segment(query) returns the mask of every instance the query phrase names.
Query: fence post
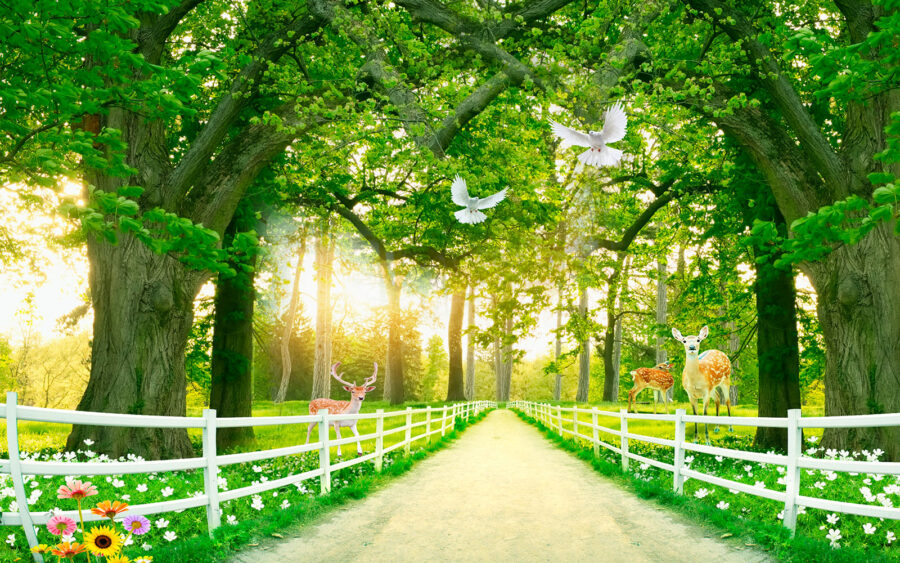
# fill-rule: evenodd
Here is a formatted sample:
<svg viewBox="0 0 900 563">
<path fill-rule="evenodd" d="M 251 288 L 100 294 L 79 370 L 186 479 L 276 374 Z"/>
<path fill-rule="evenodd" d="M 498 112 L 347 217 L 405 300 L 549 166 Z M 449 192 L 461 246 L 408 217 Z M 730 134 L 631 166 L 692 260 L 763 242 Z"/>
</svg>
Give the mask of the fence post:
<svg viewBox="0 0 900 563">
<path fill-rule="evenodd" d="M 561 411 L 561 406 L 557 404 L 557 412 L 558 432 L 561 437 L 563 436 L 563 425 Z"/>
<path fill-rule="evenodd" d="M 798 462 L 802 441 L 802 429 L 798 426 L 801 415 L 801 409 L 789 409 L 788 414 L 788 426 L 787 430 L 788 436 L 788 449 L 786 467 L 786 487 L 785 506 L 783 516 L 783 522 L 793 536 L 796 530 L 797 510 L 796 502 L 799 491 L 801 473 L 798 467 Z"/>
<path fill-rule="evenodd" d="M 220 526 L 221 518 L 218 490 L 218 480 L 216 422 L 216 409 L 204 409 L 203 416 L 205 423 L 203 428 L 202 441 L 203 455 L 206 461 L 206 465 L 204 469 L 204 485 L 207 496 L 207 514 L 208 530 L 211 536 L 213 531 Z"/>
<path fill-rule="evenodd" d="M 329 409 L 322 409 L 319 425 L 319 438 L 321 442 L 320 453 L 320 467 L 324 470 L 320 479 L 321 487 L 320 494 L 327 494 L 331 489 L 330 460 L 329 423 L 328 419 Z"/>
<path fill-rule="evenodd" d="M 18 441 L 17 400 L 17 393 L 11 391 L 6 394 L 6 411 L 7 441 L 10 470 L 19 515 L 29 546 L 34 547 L 38 545 L 38 541 L 29 509 L 22 476 L 20 455 Z M 43 562 L 42 555 L 34 553 L 34 561 Z"/>
<path fill-rule="evenodd" d="M 599 429 L 597 428 L 598 424 L 598 411 L 596 407 L 592 407 L 592 420 L 593 430 L 592 434 L 593 438 L 593 452 L 595 457 L 599 457 Z"/>
<path fill-rule="evenodd" d="M 381 473 L 383 466 L 383 443 L 384 421 L 384 409 L 377 409 L 376 413 L 377 417 L 376 420 L 375 457 L 374 465 L 375 471 Z"/>
<path fill-rule="evenodd" d="M 629 459 L 627 456 L 628 450 L 628 438 L 624 435 L 628 432 L 627 409 L 620 409 L 620 430 L 621 434 L 620 439 L 621 452 L 622 458 L 621 457 L 623 471 L 628 471 Z"/>
<path fill-rule="evenodd" d="M 431 443 L 431 427 L 432 407 L 427 405 L 426 410 L 426 429 L 427 443 Z"/>
<path fill-rule="evenodd" d="M 578 408 L 576 404 L 573 409 L 573 438 L 577 444 L 578 436 Z"/>
<path fill-rule="evenodd" d="M 676 409 L 675 418 L 674 460 L 673 483 L 673 489 L 675 493 L 682 494 L 684 479 L 682 472 L 685 457 L 683 445 L 685 441 L 686 425 L 684 419 L 685 413 L 685 409 Z"/>
<path fill-rule="evenodd" d="M 412 407 L 406 407 L 406 423 L 404 452 L 409 456 L 411 448 L 412 420 Z"/>
<path fill-rule="evenodd" d="M 445 405 L 444 404 L 443 409 L 441 424 L 441 433 L 442 437 L 445 436 L 446 429 L 447 411 L 447 406 Z"/>
</svg>

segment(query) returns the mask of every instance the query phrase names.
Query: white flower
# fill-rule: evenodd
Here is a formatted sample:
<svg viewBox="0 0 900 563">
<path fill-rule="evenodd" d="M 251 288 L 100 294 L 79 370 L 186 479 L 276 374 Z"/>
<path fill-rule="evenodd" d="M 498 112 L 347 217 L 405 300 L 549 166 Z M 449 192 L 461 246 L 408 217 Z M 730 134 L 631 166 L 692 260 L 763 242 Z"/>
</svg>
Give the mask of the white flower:
<svg viewBox="0 0 900 563">
<path fill-rule="evenodd" d="M 816 453 L 817 449 L 818 448 L 808 448 L 806 451 L 807 455 L 811 456 L 812 455 Z"/>
<path fill-rule="evenodd" d="M 9 534 L 6 540 L 6 543 L 10 545 L 12 547 L 14 547 L 16 543 L 16 538 L 14 534 Z"/>
<path fill-rule="evenodd" d="M 155 523 L 156 527 L 160 529 L 167 527 L 169 523 L 169 521 L 163 518 L 159 518 Z"/>
<path fill-rule="evenodd" d="M 152 563 L 152 559 L 144 558 L 145 557 L 140 557 L 136 559 L 135 558 L 134 563 Z M 146 545 L 148 544 L 143 544 Z"/>
<path fill-rule="evenodd" d="M 120 497 L 123 501 L 130 502 L 131 499 L 129 494 L 124 494 Z"/>
<path fill-rule="evenodd" d="M 113 479 L 112 484 L 115 488 L 120 488 L 125 486 L 125 482 L 123 480 L 119 479 Z"/>
<path fill-rule="evenodd" d="M 141 546 L 144 551 L 150 551 L 153 547 L 152 545 L 147 543 L 143 543 L 142 546 Z"/>
<path fill-rule="evenodd" d="M 89 439 L 86 439 L 83 441 L 85 445 L 90 446 L 91 446 L 95 443 L 93 440 Z"/>
<path fill-rule="evenodd" d="M 783 520 L 784 518 L 784 510 L 782 510 L 777 514 L 777 518 L 780 520 Z"/>
<path fill-rule="evenodd" d="M 645 463 L 641 463 L 639 467 L 641 471 L 644 471 L 648 469 L 649 468 L 649 464 Z"/>
<path fill-rule="evenodd" d="M 832 525 L 836 524 L 839 520 L 840 519 L 838 515 L 834 513 L 830 513 L 832 514 L 828 514 L 826 519 L 828 523 L 828 524 Z"/>
<path fill-rule="evenodd" d="M 836 480 L 838 476 L 837 473 L 833 472 L 829 472 L 829 474 L 825 476 L 827 480 L 832 481 Z"/>
<path fill-rule="evenodd" d="M 701 499 L 705 497 L 711 492 L 704 488 L 701 488 L 696 491 L 694 495 L 697 498 L 701 498 Z"/>
<path fill-rule="evenodd" d="M 886 535 L 886 540 L 888 544 L 889 544 L 893 543 L 896 539 L 894 532 L 890 531 L 888 531 Z"/>
<path fill-rule="evenodd" d="M 61 537 L 61 541 L 63 542 L 67 542 L 71 543 L 75 542 L 74 534 L 70 534 L 68 535 L 62 535 Z"/>
<path fill-rule="evenodd" d="M 125 537 L 127 538 L 123 541 L 123 545 L 128 546 L 134 545 L 132 544 L 134 543 L 132 537 L 133 536 L 128 535 L 130 536 Z"/>
<path fill-rule="evenodd" d="M 875 449 L 872 453 L 873 456 L 877 458 L 884 454 L 883 450 L 879 449 Z"/>
<path fill-rule="evenodd" d="M 839 529 L 830 529 L 828 534 L 826 535 L 826 539 L 828 539 L 832 548 L 839 548 L 840 546 L 838 542 L 842 537 Z"/>
<path fill-rule="evenodd" d="M 745 472 L 749 473 L 752 472 L 752 466 L 748 465 L 744 465 L 743 467 L 745 471 Z"/>
<path fill-rule="evenodd" d="M 820 489 L 824 489 L 825 485 L 825 483 L 821 481 L 817 481 L 814 485 L 815 488 Z"/>
<path fill-rule="evenodd" d="M 170 487 L 165 487 L 165 488 L 161 490 L 161 494 L 163 497 L 167 497 L 171 496 L 174 492 L 174 491 L 175 490 Z"/>
<path fill-rule="evenodd" d="M 252 508 L 258 511 L 262 510 L 265 506 L 261 500 L 260 495 L 253 495 L 252 499 L 251 508 Z"/>
<path fill-rule="evenodd" d="M 715 508 L 717 508 L 721 510 L 727 510 L 729 507 L 730 505 L 731 504 L 723 501 L 719 501 Z"/>
<path fill-rule="evenodd" d="M 755 488 L 758 488 L 765 489 L 766 487 L 765 483 L 762 481 L 756 481 L 754 485 Z"/>
<path fill-rule="evenodd" d="M 252 468 L 253 472 L 260 473 L 262 470 L 261 466 L 255 465 Z"/>
<path fill-rule="evenodd" d="M 850 455 L 850 452 L 846 450 L 839 450 L 841 451 L 839 453 L 841 457 L 846 457 Z"/>
<path fill-rule="evenodd" d="M 826 457 L 833 458 L 837 456 L 837 450 L 830 448 L 826 450 Z"/>
<path fill-rule="evenodd" d="M 136 491 L 142 493 L 147 491 L 148 490 L 148 486 L 147 485 L 142 483 L 143 484 L 138 484 L 136 487 Z"/>
<path fill-rule="evenodd" d="M 178 538 L 177 537 L 176 533 L 170 530 L 166 531 L 163 537 L 169 542 L 173 541 Z"/>
<path fill-rule="evenodd" d="M 810 443 L 813 444 L 817 442 L 818 441 L 818 437 L 816 436 L 811 436 L 806 440 Z"/>
<path fill-rule="evenodd" d="M 715 460 L 718 462 L 722 462 L 724 458 L 721 456 L 715 456 Z"/>
<path fill-rule="evenodd" d="M 236 516 L 232 515 L 227 515 L 226 518 L 226 523 L 231 525 L 235 525 L 237 524 L 237 520 Z"/>
<path fill-rule="evenodd" d="M 281 504 L 281 508 L 284 509 L 286 509 L 290 507 L 290 502 L 286 499 L 284 499 Z"/>
<path fill-rule="evenodd" d="M 870 523 L 865 523 L 863 526 L 863 532 L 867 535 L 871 535 L 872 533 L 873 535 L 877 528 Z"/>
<path fill-rule="evenodd" d="M 686 464 L 690 464 L 694 460 L 694 456 L 686 456 L 684 460 L 685 465 Z"/>
</svg>

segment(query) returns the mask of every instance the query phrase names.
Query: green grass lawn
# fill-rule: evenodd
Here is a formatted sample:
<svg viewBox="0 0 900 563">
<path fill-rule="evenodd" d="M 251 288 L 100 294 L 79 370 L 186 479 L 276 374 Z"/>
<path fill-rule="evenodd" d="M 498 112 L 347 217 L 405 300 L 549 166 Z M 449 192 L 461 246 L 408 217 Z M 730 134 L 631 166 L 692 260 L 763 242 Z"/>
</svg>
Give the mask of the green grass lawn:
<svg viewBox="0 0 900 563">
<path fill-rule="evenodd" d="M 666 421 L 644 420 L 628 420 L 628 432 L 655 437 L 674 439 L 674 423 Z M 719 432 L 715 432 L 715 426 L 709 425 L 710 438 L 713 443 L 728 437 L 753 437 L 757 429 L 753 426 L 734 426 L 733 432 L 729 432 L 726 425 L 720 426 Z M 622 403 L 602 402 L 593 404 L 577 403 L 578 407 L 588 409 L 595 407 L 602 411 L 618 412 L 628 405 Z M 731 408 L 731 415 L 738 417 L 757 417 L 757 407 L 753 405 L 738 405 Z M 617 431 L 620 426 L 619 417 L 598 416 L 598 424 Z M 803 406 L 803 416 L 824 416 L 824 406 Z M 682 408 L 691 415 L 690 403 L 669 403 L 669 414 L 674 414 L 676 409 Z M 637 413 L 653 414 L 653 403 L 636 405 Z M 564 413 L 563 427 L 569 430 L 573 430 L 572 413 Z M 577 406 L 574 401 L 541 401 L 554 405 L 566 407 Z M 618 438 L 601 432 L 600 439 L 610 443 L 618 444 Z M 805 429 L 803 433 L 807 436 L 821 436 L 821 429 Z M 693 439 L 694 424 L 687 424 L 687 439 Z M 579 420 L 590 423 L 590 415 L 579 413 Z M 704 425 L 700 424 L 698 429 L 700 438 L 704 440 Z M 715 415 L 715 404 L 709 404 L 708 415 Z M 579 433 L 591 435 L 591 428 L 580 428 Z M 657 409 L 657 414 L 666 414 L 661 403 Z M 728 414 L 723 404 L 720 410 L 720 417 Z"/>
<path fill-rule="evenodd" d="M 24 421 L 20 423 L 19 442 L 20 452 L 33 452 L 51 449 L 63 450 L 72 425 Z M 306 440 L 307 424 L 291 425 L 263 426 L 254 429 L 256 438 L 255 444 L 234 451 L 243 451 L 269 449 L 299 444 Z M 289 401 L 277 406 L 271 401 L 255 401 L 253 405 L 253 417 L 273 416 L 308 415 L 308 401 Z M 440 410 L 444 405 L 452 405 L 448 402 L 414 403 L 405 403 L 401 405 L 391 405 L 385 401 L 365 401 L 360 411 L 364 413 L 374 412 L 378 409 L 384 409 L 386 413 L 404 410 L 408 407 L 418 409 L 430 406 L 438 411 L 433 413 L 432 418 L 439 416 Z M 376 427 L 376 420 L 359 420 L 357 427 L 361 435 L 373 433 Z M 405 416 L 397 416 L 385 419 L 385 430 L 405 425 Z M 403 440 L 404 432 L 398 432 L 384 437 L 384 446 L 387 447 Z M 189 429 L 188 433 L 194 443 L 199 444 L 202 433 L 200 429 Z M 202 416 L 203 407 L 188 407 L 186 416 Z M 0 440 L 0 457 L 7 457 L 6 440 Z M 365 451 L 374 451 L 374 438 L 362 444 Z M 425 413 L 413 415 L 413 423 L 423 421 L 427 418 Z M 342 445 L 342 452 L 355 452 L 355 444 Z M 0 419 L 0 435 L 5 436 L 6 428 L 5 420 Z M 346 438 L 353 435 L 348 428 L 341 428 L 342 436 Z M 314 428 L 310 441 L 317 441 L 317 430 Z M 424 427 L 414 428 L 415 435 L 424 432 Z M 331 438 L 336 438 L 332 429 Z M 336 455 L 336 447 L 332 454 Z"/>
</svg>

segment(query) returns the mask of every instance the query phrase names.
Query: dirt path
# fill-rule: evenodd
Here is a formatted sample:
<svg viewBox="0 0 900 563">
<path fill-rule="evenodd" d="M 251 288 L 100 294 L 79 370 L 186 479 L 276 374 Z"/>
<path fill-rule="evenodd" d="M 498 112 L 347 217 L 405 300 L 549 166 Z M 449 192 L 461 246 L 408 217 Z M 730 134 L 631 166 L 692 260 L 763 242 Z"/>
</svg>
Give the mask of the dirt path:
<svg viewBox="0 0 900 563">
<path fill-rule="evenodd" d="M 458 442 L 423 461 L 408 474 L 362 500 L 336 511 L 319 523 L 303 528 L 296 537 L 244 552 L 231 560 L 235 563 L 311 561 L 628 561 L 683 561 L 748 562 L 768 560 L 763 554 L 712 538 L 713 534 L 650 502 L 643 501 L 593 472 L 587 465 L 554 446 L 510 411 L 498 410 L 465 432 Z"/>
</svg>

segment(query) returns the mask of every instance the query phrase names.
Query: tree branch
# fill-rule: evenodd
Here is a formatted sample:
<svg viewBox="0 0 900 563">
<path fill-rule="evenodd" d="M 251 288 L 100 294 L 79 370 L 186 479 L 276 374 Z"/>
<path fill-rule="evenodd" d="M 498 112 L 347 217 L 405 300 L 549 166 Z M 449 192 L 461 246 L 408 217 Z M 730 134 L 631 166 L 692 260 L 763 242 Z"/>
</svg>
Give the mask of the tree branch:
<svg viewBox="0 0 900 563">
<path fill-rule="evenodd" d="M 161 16 L 152 27 L 149 32 L 150 37 L 148 42 L 141 42 L 146 46 L 143 50 L 145 56 L 150 62 L 158 63 L 161 52 L 166 41 L 177 26 L 193 9 L 206 0 L 182 0 L 180 4 L 170 9 L 169 12 Z"/>
</svg>

